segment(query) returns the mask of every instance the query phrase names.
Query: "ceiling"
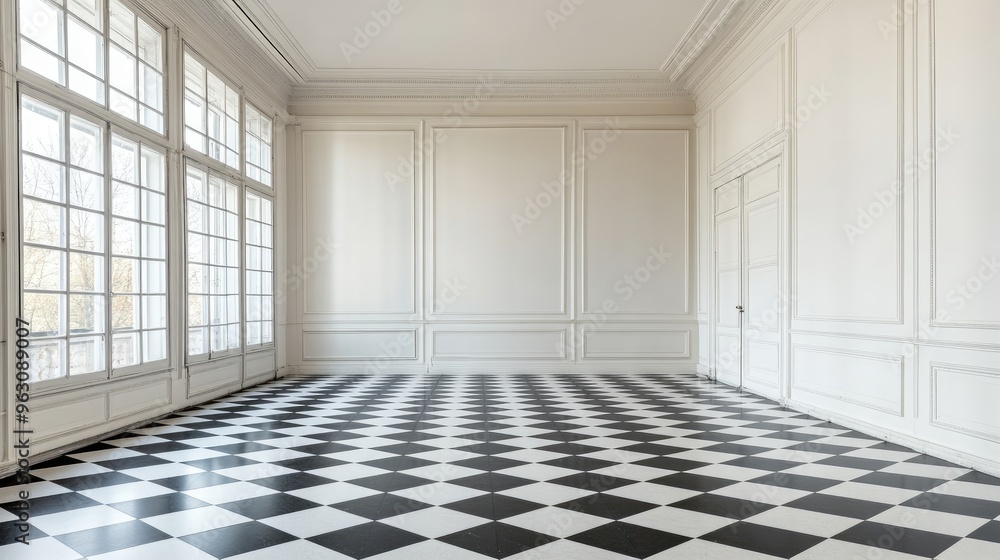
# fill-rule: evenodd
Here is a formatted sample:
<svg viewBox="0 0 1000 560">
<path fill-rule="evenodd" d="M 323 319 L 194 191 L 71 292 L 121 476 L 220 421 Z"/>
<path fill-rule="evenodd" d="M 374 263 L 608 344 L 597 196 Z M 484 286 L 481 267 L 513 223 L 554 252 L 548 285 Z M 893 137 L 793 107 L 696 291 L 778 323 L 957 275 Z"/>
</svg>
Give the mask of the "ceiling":
<svg viewBox="0 0 1000 560">
<path fill-rule="evenodd" d="M 561 74 L 576 73 L 667 72 L 703 39 L 699 32 L 708 29 L 737 3 L 733 0 L 233 0 L 305 82 L 356 74 L 399 75 L 492 72 Z"/>
</svg>

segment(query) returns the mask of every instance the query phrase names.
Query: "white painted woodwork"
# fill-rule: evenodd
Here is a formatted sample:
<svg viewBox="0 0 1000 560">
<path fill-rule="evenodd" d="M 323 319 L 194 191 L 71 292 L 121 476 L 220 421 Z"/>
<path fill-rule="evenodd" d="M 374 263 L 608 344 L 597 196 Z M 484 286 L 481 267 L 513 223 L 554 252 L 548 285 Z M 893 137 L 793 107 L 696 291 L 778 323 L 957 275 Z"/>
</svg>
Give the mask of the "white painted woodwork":
<svg viewBox="0 0 1000 560">
<path fill-rule="evenodd" d="M 689 312 L 689 277 L 688 132 L 673 130 L 626 130 L 611 141 L 605 141 L 605 131 L 591 130 L 583 134 L 584 148 L 589 154 L 583 159 L 582 234 L 583 258 L 583 313 L 598 313 L 610 300 L 618 310 L 616 316 L 649 317 L 673 315 L 683 316 Z"/>
<path fill-rule="evenodd" d="M 761 141 L 780 130 L 782 117 L 781 60 L 776 53 L 771 58 L 750 73 L 738 87 L 713 110 L 714 141 L 712 145 L 713 170 L 718 171 Z"/>
</svg>

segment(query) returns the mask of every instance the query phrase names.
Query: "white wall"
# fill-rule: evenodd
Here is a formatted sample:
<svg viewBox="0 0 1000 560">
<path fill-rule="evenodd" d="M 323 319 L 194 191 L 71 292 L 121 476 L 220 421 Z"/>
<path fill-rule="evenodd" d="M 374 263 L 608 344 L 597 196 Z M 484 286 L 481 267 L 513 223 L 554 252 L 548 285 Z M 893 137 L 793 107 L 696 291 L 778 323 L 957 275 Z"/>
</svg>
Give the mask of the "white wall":
<svg viewBox="0 0 1000 560">
<path fill-rule="evenodd" d="M 305 118 L 291 129 L 289 160 L 293 169 L 290 253 L 303 267 L 286 278 L 289 303 L 289 362 L 301 372 L 508 371 L 694 370 L 698 338 L 693 285 L 692 121 L 688 118 L 550 118 L 509 116 L 451 119 L 416 117 L 389 118 Z"/>
<path fill-rule="evenodd" d="M 710 172 L 699 184 L 702 197 L 741 170 L 755 165 L 766 151 L 784 151 L 790 167 L 787 184 L 789 235 L 785 240 L 789 307 L 784 330 L 783 398 L 794 407 L 973 466 L 1000 473 L 1000 422 L 994 408 L 1000 397 L 1000 230 L 994 211 L 1000 202 L 994 171 L 1000 113 L 993 95 L 1000 83 L 989 56 L 1000 51 L 1000 39 L 991 25 L 1000 17 L 1000 5 L 990 0 L 939 0 L 880 2 L 865 0 L 780 1 L 744 38 L 735 41 L 697 89 L 699 131 L 710 135 L 698 163 Z M 700 364 L 711 373 L 718 349 Z M 701 288 L 711 291 L 710 276 L 701 275 Z M 712 240 L 700 239 L 704 255 Z"/>
</svg>

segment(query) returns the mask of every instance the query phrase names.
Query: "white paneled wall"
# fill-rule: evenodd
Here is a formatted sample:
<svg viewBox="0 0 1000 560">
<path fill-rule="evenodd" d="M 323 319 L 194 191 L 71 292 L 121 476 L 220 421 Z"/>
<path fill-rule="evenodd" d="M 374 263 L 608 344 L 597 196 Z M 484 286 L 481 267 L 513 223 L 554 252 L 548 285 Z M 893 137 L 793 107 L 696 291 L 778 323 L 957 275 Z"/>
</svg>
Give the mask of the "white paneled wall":
<svg viewBox="0 0 1000 560">
<path fill-rule="evenodd" d="M 304 266 L 286 281 L 289 304 L 289 362 L 301 372 L 516 371 L 693 371 L 697 356 L 697 323 L 694 300 L 691 118 L 553 119 L 506 117 L 449 120 L 414 117 L 382 120 L 305 118 L 291 130 L 290 157 L 293 178 L 290 251 Z"/>
<path fill-rule="evenodd" d="M 1000 84 L 991 55 L 1000 51 L 1000 37 L 994 32 L 1000 6 L 991 0 L 940 0 L 876 2 L 865 0 L 778 1 L 770 13 L 724 56 L 718 71 L 697 87 L 699 133 L 712 135 L 699 141 L 699 169 L 710 170 L 699 182 L 699 197 L 720 206 L 711 194 L 719 187 L 781 152 L 789 163 L 782 215 L 789 227 L 781 239 L 787 318 L 781 323 L 780 396 L 791 406 L 991 472 L 1000 472 L 1000 425 L 994 404 L 1000 399 L 1000 224 L 995 217 L 1000 201 L 995 172 L 1000 114 L 994 93 Z M 701 370 L 724 379 L 725 368 L 717 363 L 723 350 L 717 342 L 700 360 Z M 700 277 L 700 289 L 713 294 L 714 272 Z M 777 103 L 780 107 L 777 131 L 770 128 Z M 703 255 L 715 241 L 699 239 Z"/>
</svg>

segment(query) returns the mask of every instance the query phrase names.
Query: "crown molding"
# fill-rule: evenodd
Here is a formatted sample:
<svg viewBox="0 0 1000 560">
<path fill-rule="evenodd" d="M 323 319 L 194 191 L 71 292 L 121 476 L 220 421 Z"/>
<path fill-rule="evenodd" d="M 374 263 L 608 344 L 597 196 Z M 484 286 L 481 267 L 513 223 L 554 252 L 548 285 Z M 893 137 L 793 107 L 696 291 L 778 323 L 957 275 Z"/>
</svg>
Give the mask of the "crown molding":
<svg viewBox="0 0 1000 560">
<path fill-rule="evenodd" d="M 400 77 L 400 73 L 381 73 L 362 78 L 358 76 L 313 81 L 295 86 L 290 103 L 297 105 L 335 101 L 462 101 L 467 100 L 502 101 L 561 101 L 584 100 L 607 101 L 692 101 L 689 91 L 658 72 L 621 74 L 617 73 L 567 73 L 562 75 L 550 73 L 519 74 L 505 73 L 434 75 L 416 72 Z"/>
<path fill-rule="evenodd" d="M 189 44 L 232 80 L 241 85 L 255 97 L 255 102 L 260 105 L 269 104 L 268 110 L 283 118 L 287 117 L 287 106 L 293 83 L 286 69 L 276 64 L 274 60 L 254 39 L 252 34 L 234 18 L 228 0 L 137 0 L 141 7 L 165 26 L 179 29 L 183 41 Z"/>
<path fill-rule="evenodd" d="M 688 91 L 696 91 L 709 75 L 715 71 L 730 54 L 736 46 L 740 44 L 774 6 L 783 0 L 757 0 L 752 3 L 739 3 L 739 10 L 731 14 L 728 22 L 718 30 L 703 50 L 699 59 L 686 70 L 679 78 L 683 78 Z"/>
<path fill-rule="evenodd" d="M 723 28 L 730 17 L 746 0 L 713 0 L 707 4 L 686 33 L 682 40 L 668 57 L 660 69 L 668 76 L 671 81 L 678 81 L 681 76 L 707 47 L 719 31 Z"/>
<path fill-rule="evenodd" d="M 321 70 L 266 1 L 262 0 L 231 0 L 227 2 L 233 15 L 246 23 L 249 31 L 258 41 L 264 50 L 279 64 L 288 68 L 295 83 L 306 82 Z"/>
</svg>

